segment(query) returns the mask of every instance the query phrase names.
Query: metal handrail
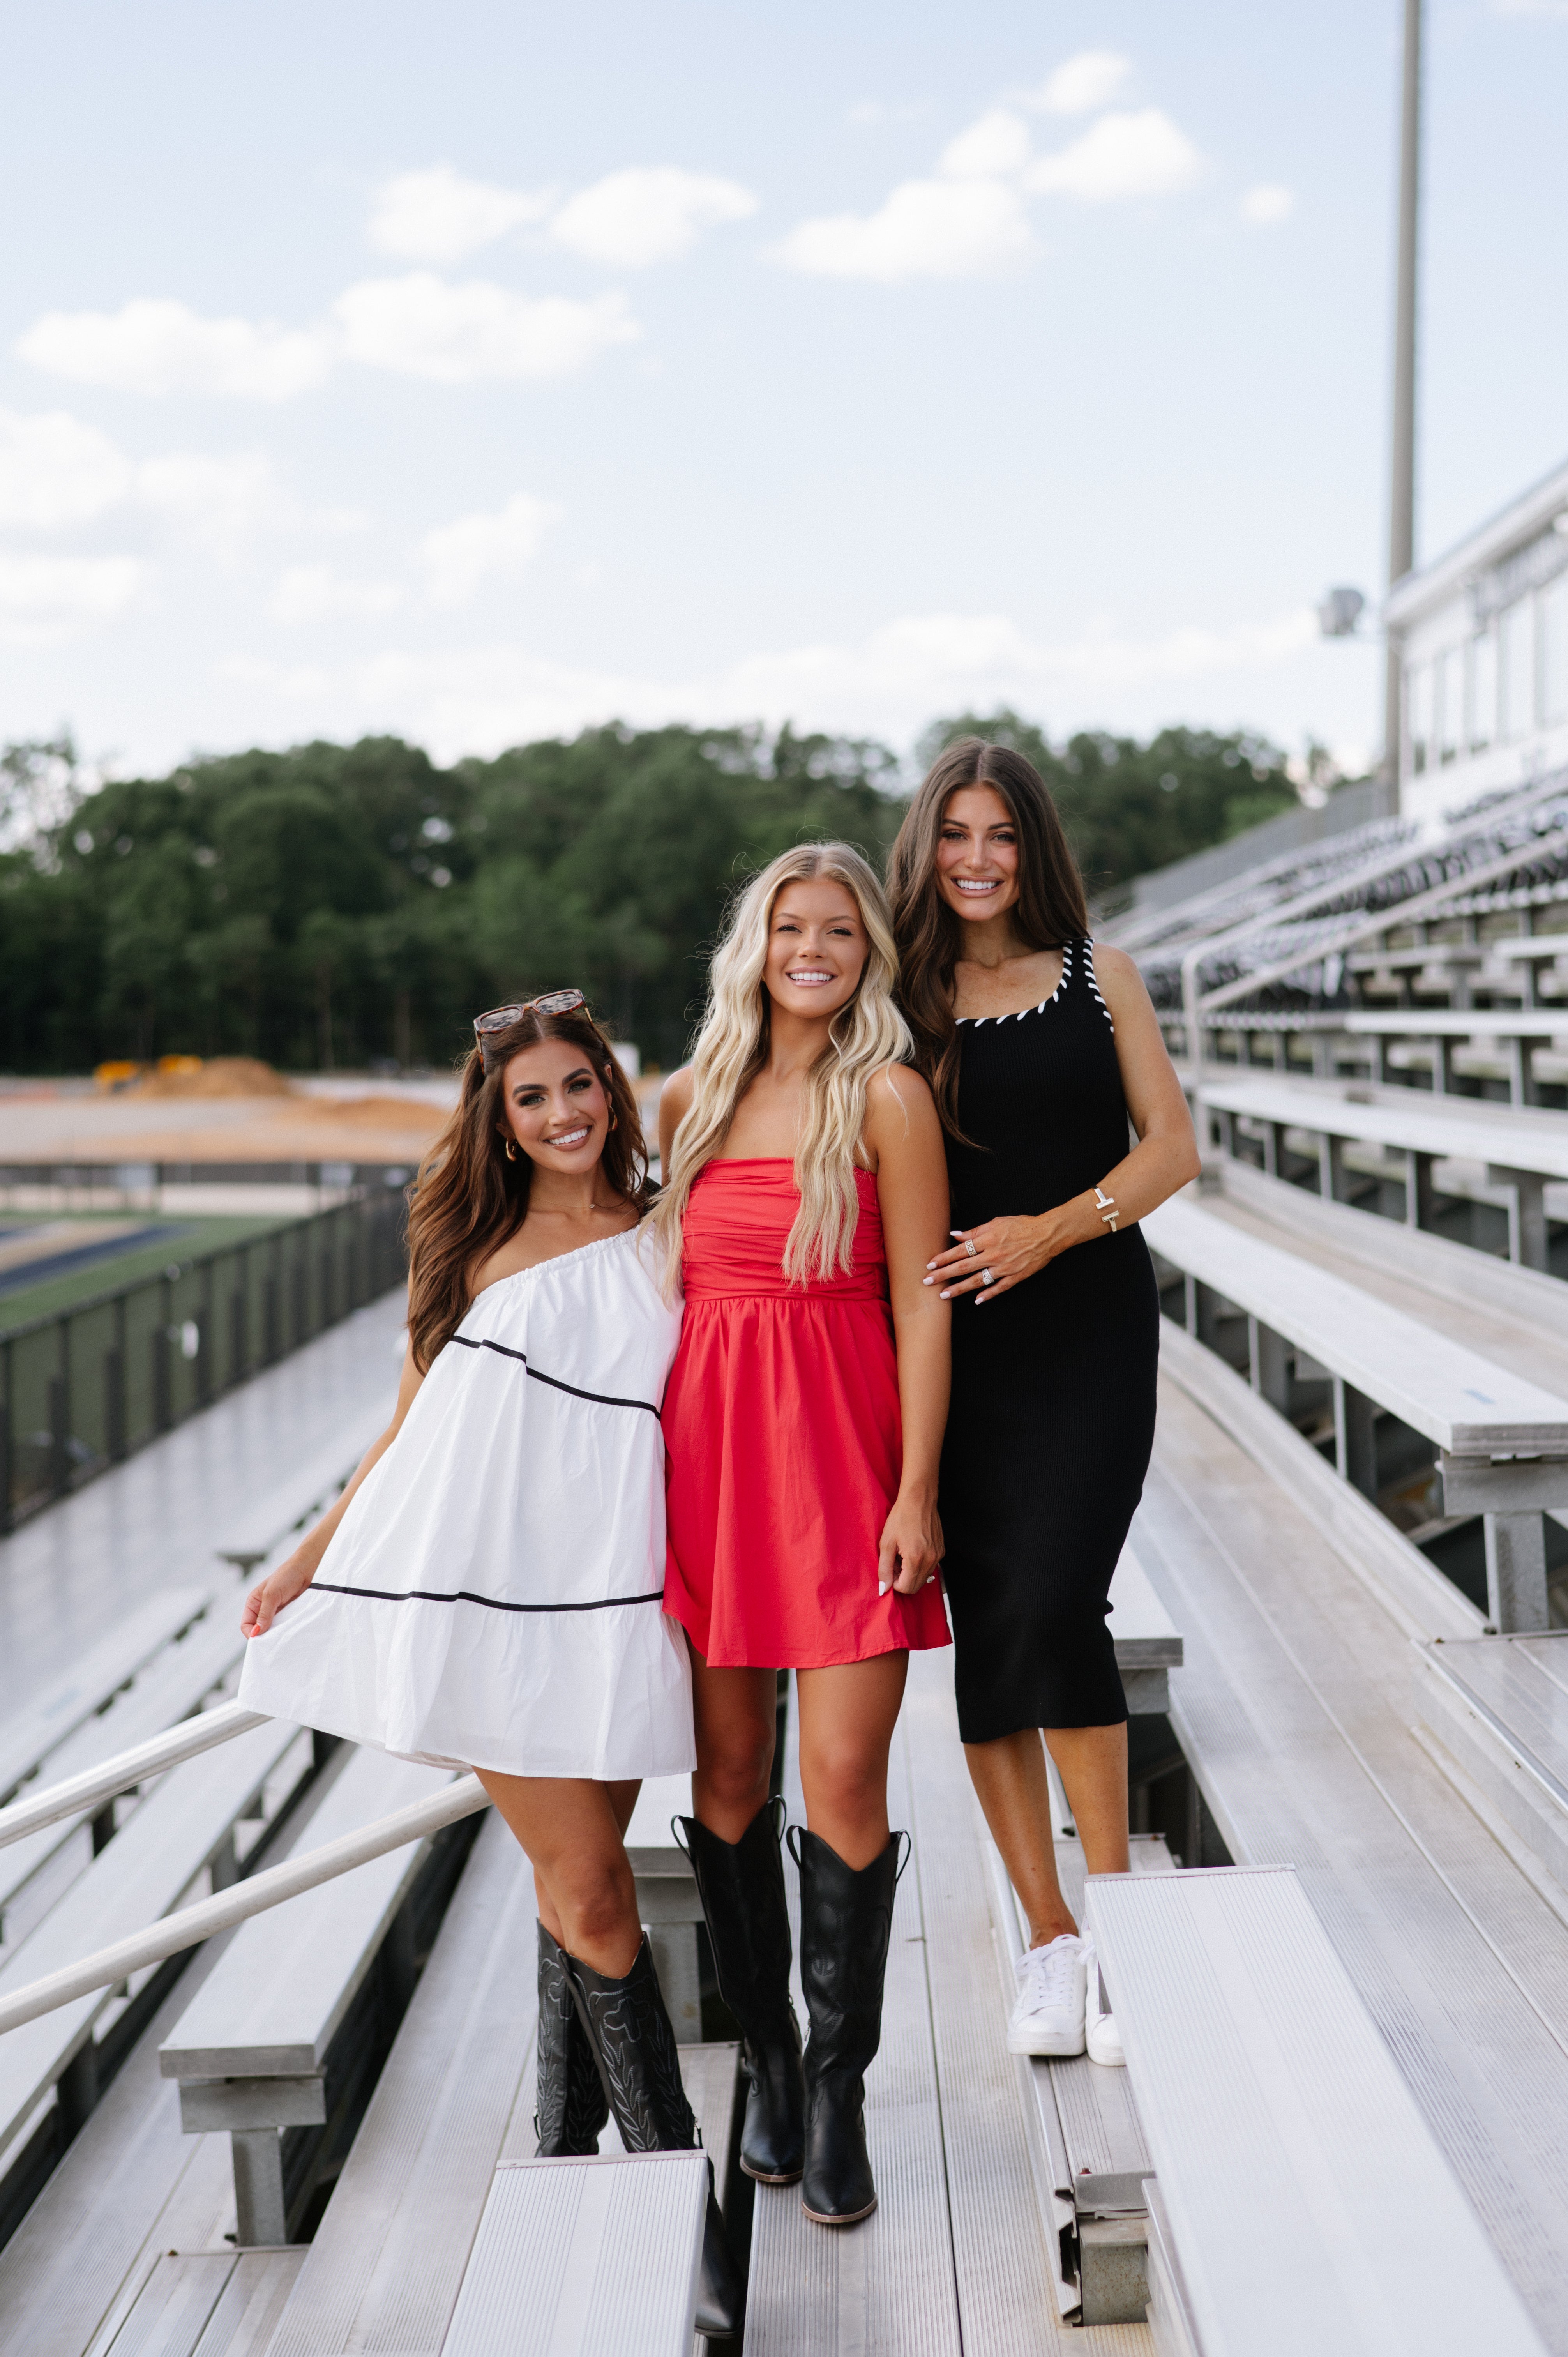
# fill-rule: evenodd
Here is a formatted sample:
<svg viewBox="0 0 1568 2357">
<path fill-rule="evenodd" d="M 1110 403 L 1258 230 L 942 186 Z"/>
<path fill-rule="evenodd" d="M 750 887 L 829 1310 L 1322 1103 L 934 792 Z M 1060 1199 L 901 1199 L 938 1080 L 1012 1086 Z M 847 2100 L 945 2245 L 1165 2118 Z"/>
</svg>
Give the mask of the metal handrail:
<svg viewBox="0 0 1568 2357">
<path fill-rule="evenodd" d="M 424 1837 L 489 1804 L 477 1774 L 459 1777 L 440 1793 L 256 1875 L 156 1922 L 82 1960 L 28 1984 L 0 2001 L 0 2035 L 100 1988 L 113 1986 L 144 1966 L 159 1962 L 385 1853 Z M 238 1725 L 230 1725 L 227 1734 L 242 1732 Z"/>
<path fill-rule="evenodd" d="M 69 1779 L 0 1809 L 0 1849 L 63 1817 L 84 1813 L 163 1771 L 263 1723 L 269 1714 L 250 1710 L 235 1700 L 188 1719 Z"/>
</svg>

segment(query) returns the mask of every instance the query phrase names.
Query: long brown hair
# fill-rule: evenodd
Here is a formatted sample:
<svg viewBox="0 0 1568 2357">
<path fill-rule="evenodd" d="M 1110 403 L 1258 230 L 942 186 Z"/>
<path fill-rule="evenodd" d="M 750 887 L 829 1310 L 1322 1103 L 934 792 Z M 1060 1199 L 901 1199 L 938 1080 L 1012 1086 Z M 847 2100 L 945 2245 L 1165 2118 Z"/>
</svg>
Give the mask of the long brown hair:
<svg viewBox="0 0 1568 2357">
<path fill-rule="evenodd" d="M 1089 934 L 1090 927 L 1081 878 L 1047 787 L 1027 758 L 1009 747 L 972 736 L 959 738 L 940 751 L 917 791 L 887 857 L 888 886 L 900 963 L 898 996 L 916 1041 L 918 1065 L 930 1083 L 945 1129 L 961 1137 L 957 1120 L 958 1041 L 953 1008 L 953 976 L 961 948 L 961 921 L 941 896 L 937 880 L 937 848 L 949 799 L 958 790 L 981 783 L 992 787 L 1006 805 L 1017 834 L 1019 899 L 1011 913 L 1016 929 L 1032 949 L 1060 948 Z"/>
<path fill-rule="evenodd" d="M 521 1225 L 527 1213 L 533 1165 L 521 1149 L 513 1160 L 505 1154 L 506 1124 L 500 1087 L 508 1061 L 518 1052 L 553 1039 L 576 1045 L 606 1085 L 615 1119 L 605 1143 L 601 1166 L 614 1190 L 640 1213 L 649 1207 L 648 1159 L 635 1096 L 606 1036 L 585 1009 L 545 1016 L 531 1006 L 506 1030 L 486 1035 L 483 1047 L 471 1049 L 462 1068 L 458 1106 L 420 1165 L 409 1214 L 410 1290 L 409 1337 L 415 1364 L 424 1372 L 467 1313 L 471 1272 Z"/>
</svg>

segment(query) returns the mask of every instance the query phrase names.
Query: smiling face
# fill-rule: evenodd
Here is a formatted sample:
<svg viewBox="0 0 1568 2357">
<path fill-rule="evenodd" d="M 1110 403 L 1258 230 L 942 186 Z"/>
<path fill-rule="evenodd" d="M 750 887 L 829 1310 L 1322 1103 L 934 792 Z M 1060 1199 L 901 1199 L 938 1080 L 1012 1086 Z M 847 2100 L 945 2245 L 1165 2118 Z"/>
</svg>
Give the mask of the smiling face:
<svg viewBox="0 0 1568 2357">
<path fill-rule="evenodd" d="M 779 891 L 771 914 L 763 982 L 777 1006 L 809 1019 L 831 1018 L 852 998 L 864 973 L 871 947 L 855 898 L 847 887 L 826 877 L 787 882 Z"/>
<path fill-rule="evenodd" d="M 508 1060 L 502 1075 L 500 1102 L 503 1121 L 521 1151 L 542 1168 L 576 1177 L 591 1172 L 602 1156 L 612 1112 L 606 1082 L 579 1045 L 568 1039 L 549 1039 L 518 1052 Z"/>
<path fill-rule="evenodd" d="M 1016 906 L 1020 897 L 1018 834 L 1006 803 L 993 787 L 975 783 L 954 791 L 948 799 L 939 834 L 936 863 L 938 886 L 943 899 L 961 919 L 972 922 L 996 917 Z"/>
</svg>

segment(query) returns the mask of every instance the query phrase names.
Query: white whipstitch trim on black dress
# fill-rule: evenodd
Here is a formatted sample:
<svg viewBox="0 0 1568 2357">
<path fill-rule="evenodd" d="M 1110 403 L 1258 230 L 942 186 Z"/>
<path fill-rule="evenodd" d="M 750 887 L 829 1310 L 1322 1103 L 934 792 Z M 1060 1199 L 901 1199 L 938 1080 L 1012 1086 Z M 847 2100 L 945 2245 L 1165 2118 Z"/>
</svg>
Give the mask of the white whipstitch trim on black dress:
<svg viewBox="0 0 1568 2357">
<path fill-rule="evenodd" d="M 1090 989 L 1114 1035 L 1114 1019 L 1101 992 L 1094 968 L 1092 941 L 1087 941 L 1085 944 L 1087 979 Z"/>
<path fill-rule="evenodd" d="M 1031 1015 L 1041 1015 L 1060 996 L 1071 974 L 1072 946 L 1070 942 L 1064 946 L 1062 973 L 1053 992 L 1035 1007 L 1016 1011 L 1014 1015 L 995 1017 L 969 1017 L 956 1018 L 956 1023 L 979 1028 L 988 1022 L 1000 1024 L 1008 1020 L 1021 1020 Z"/>
<path fill-rule="evenodd" d="M 311 1583 L 314 1590 L 373 1600 L 404 1601 L 416 1600 L 447 1603 L 464 1601 L 499 1611 L 526 1614 L 573 1613 L 656 1602 L 662 1604 L 663 1587 L 635 1596 L 557 1604 L 521 1603 L 486 1597 L 470 1591 L 388 1591 L 317 1581 Z"/>
<path fill-rule="evenodd" d="M 592 1393 L 545 1374 L 532 1365 L 524 1353 L 487 1339 L 469 1338 L 458 1333 L 450 1337 L 451 1340 L 474 1351 L 487 1351 L 521 1364 L 531 1378 L 572 1396 L 590 1403 L 640 1409 L 660 1418 L 660 1410 L 655 1405 L 639 1400 Z"/>
</svg>

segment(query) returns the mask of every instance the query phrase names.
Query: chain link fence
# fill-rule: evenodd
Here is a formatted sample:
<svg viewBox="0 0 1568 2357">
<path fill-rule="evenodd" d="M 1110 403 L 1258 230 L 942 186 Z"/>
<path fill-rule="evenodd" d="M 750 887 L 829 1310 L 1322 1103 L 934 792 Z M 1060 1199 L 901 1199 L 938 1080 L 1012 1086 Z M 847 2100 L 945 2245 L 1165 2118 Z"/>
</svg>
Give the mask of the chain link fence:
<svg viewBox="0 0 1568 2357">
<path fill-rule="evenodd" d="M 382 1183 L 339 1204 L 258 1236 L 170 1264 L 164 1271 L 0 1331 L 0 1531 L 63 1496 L 404 1279 L 403 1207 L 402 1190 Z"/>
</svg>

